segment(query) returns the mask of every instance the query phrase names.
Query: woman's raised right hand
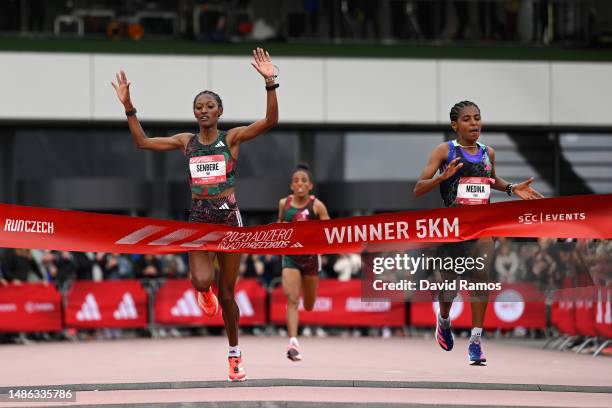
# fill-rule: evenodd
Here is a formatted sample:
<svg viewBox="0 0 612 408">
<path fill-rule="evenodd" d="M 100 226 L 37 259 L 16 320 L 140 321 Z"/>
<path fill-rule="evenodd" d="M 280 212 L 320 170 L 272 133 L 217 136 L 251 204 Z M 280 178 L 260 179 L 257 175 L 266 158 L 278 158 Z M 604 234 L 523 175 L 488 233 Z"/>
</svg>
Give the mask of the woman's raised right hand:
<svg viewBox="0 0 612 408">
<path fill-rule="evenodd" d="M 130 93 L 129 88 L 131 83 L 127 79 L 125 72 L 122 70 L 116 74 L 117 83 L 111 81 L 111 85 L 112 85 L 116 92 L 117 96 L 126 109 L 131 108 L 131 104 Z"/>
<path fill-rule="evenodd" d="M 439 176 L 443 179 L 441 180 L 446 180 L 453 176 L 463 165 L 463 163 L 460 163 L 460 158 L 456 158 L 450 162 L 447 166 L 443 173 Z"/>
</svg>

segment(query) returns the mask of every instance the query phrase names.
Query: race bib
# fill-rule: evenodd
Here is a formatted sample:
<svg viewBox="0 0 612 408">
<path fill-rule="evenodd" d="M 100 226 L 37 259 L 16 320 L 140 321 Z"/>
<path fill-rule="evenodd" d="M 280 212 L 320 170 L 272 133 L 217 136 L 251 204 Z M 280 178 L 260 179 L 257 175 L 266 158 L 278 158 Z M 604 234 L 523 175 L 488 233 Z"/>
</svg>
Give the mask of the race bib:
<svg viewBox="0 0 612 408">
<path fill-rule="evenodd" d="M 221 154 L 222 155 L 215 155 L 194 157 L 190 158 L 189 166 L 193 185 L 194 184 L 199 185 L 218 184 L 226 181 L 226 167 L 225 156 Z"/>
<path fill-rule="evenodd" d="M 491 179 L 486 177 L 460 177 L 458 185 L 456 203 L 466 205 L 485 204 L 489 203 Z"/>
</svg>

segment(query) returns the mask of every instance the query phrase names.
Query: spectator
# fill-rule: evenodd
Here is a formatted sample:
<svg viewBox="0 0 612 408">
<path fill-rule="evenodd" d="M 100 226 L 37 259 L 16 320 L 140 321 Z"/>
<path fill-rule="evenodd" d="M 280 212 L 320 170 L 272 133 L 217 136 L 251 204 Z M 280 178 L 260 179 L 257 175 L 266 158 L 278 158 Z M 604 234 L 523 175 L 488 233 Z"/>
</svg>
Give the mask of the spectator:
<svg viewBox="0 0 612 408">
<path fill-rule="evenodd" d="M 504 14 L 504 40 L 509 41 L 514 41 L 518 40 L 518 33 L 517 28 L 518 22 L 518 18 L 521 7 L 521 0 L 504 0 L 502 5 Z"/>
<path fill-rule="evenodd" d="M 55 263 L 55 256 L 51 251 L 47 250 L 43 252 L 42 261 L 42 270 L 45 276 L 48 281 L 53 281 L 57 275 L 58 271 L 57 265 Z"/>
<path fill-rule="evenodd" d="M 354 0 L 355 14 L 355 18 L 361 27 L 360 38 L 371 38 L 376 39 L 380 38 L 380 33 L 378 17 L 380 6 L 377 2 L 369 0 Z M 370 37 L 370 32 L 369 28 L 371 28 L 372 35 Z"/>
<path fill-rule="evenodd" d="M 334 271 L 334 266 L 338 257 L 337 255 L 333 254 L 322 254 L 321 257 L 321 277 L 324 279 L 337 279 L 337 274 L 335 270 Z"/>
<path fill-rule="evenodd" d="M 407 1 L 410 3 L 410 7 L 415 7 L 415 10 L 419 28 L 418 32 L 422 33 L 419 37 L 421 36 L 428 40 L 437 40 L 441 39 L 443 35 L 443 32 L 448 30 L 443 28 L 448 25 L 447 16 L 447 7 L 439 7 L 439 5 L 429 0 L 421 0 L 417 1 Z"/>
<path fill-rule="evenodd" d="M 531 243 L 522 243 L 519 247 L 518 253 L 519 265 L 518 270 L 518 274 L 523 281 L 528 280 L 533 263 L 533 258 L 537 250 L 537 247 Z"/>
<path fill-rule="evenodd" d="M 550 0 L 541 0 L 532 2 L 533 29 L 532 36 L 532 42 L 539 43 L 548 44 L 551 40 L 548 36 L 547 32 L 549 23 L 548 18 L 549 8 L 549 4 Z"/>
<path fill-rule="evenodd" d="M 541 290 L 551 289 L 554 288 L 554 279 L 556 267 L 556 263 L 553 259 L 542 247 L 534 256 L 533 262 L 528 278 L 531 282 L 535 283 Z"/>
<path fill-rule="evenodd" d="M 598 242 L 595 251 L 595 274 L 600 275 L 602 281 L 609 281 L 612 277 L 612 240 L 602 240 Z"/>
<path fill-rule="evenodd" d="M 31 249 L 11 249 L 6 250 L 3 261 L 5 278 L 10 283 L 18 285 L 22 283 L 30 281 L 30 277 L 36 275 L 41 281 L 46 282 L 39 266 L 33 258 Z"/>
<path fill-rule="evenodd" d="M 461 41 L 466 39 L 466 34 L 469 27 L 469 5 L 467 1 L 455 1 L 454 4 L 456 12 L 457 17 L 458 25 L 455 35 L 455 39 Z"/>
<path fill-rule="evenodd" d="M 215 28 L 208 32 L 208 37 L 211 41 L 216 42 L 227 42 L 229 41 L 227 25 L 227 16 L 221 15 L 218 19 L 216 23 Z"/>
<path fill-rule="evenodd" d="M 280 278 L 282 274 L 282 269 L 281 260 L 279 256 L 275 255 L 265 255 L 263 258 L 263 268 L 264 266 L 263 274 L 260 278 L 260 283 L 265 287 L 269 286 L 271 282 L 275 279 Z"/>
<path fill-rule="evenodd" d="M 72 258 L 72 254 L 67 251 L 57 252 L 59 251 L 44 251 L 42 256 L 41 263 L 43 272 L 47 281 L 54 283 L 58 289 L 63 288 L 65 284 L 73 279 L 76 275 L 75 268 Z"/>
<path fill-rule="evenodd" d="M 262 19 L 256 19 L 253 25 L 253 28 L 250 34 L 250 39 L 257 41 L 265 41 L 274 38 L 277 34 L 273 27 L 269 25 Z"/>
<path fill-rule="evenodd" d="M 0 264 L 0 287 L 3 287 L 8 286 L 8 282 L 4 277 L 3 271 Z"/>
<path fill-rule="evenodd" d="M 93 280 L 93 271 L 94 261 L 86 253 L 82 252 L 72 252 L 72 260 L 75 267 L 75 276 L 77 280 Z"/>
<path fill-rule="evenodd" d="M 173 279 L 178 278 L 182 278 L 186 277 L 187 268 L 184 261 L 180 256 L 176 255 L 169 254 L 164 256 L 163 269 L 163 276 L 167 278 Z"/>
<path fill-rule="evenodd" d="M 513 283 L 519 280 L 518 272 L 519 268 L 519 260 L 517 255 L 511 245 L 511 243 L 508 239 L 504 238 L 501 241 L 496 257 L 494 265 L 497 276 L 498 282 L 505 283 Z"/>
<path fill-rule="evenodd" d="M 334 265 L 334 271 L 337 273 L 339 281 L 347 281 L 351 279 L 353 275 L 358 275 L 361 269 L 361 257 L 357 254 L 342 254 L 338 259 Z"/>
<path fill-rule="evenodd" d="M 241 262 L 242 266 L 240 271 L 243 278 L 256 278 L 263 274 L 263 265 L 257 256 L 250 254 L 243 255 L 240 261 L 244 260 L 244 262 Z"/>
<path fill-rule="evenodd" d="M 584 263 L 588 270 L 593 281 L 598 284 L 608 284 L 612 278 L 612 245 L 610 240 L 603 240 L 599 241 L 593 240 L 582 240 L 577 245 L 578 249 L 577 254 L 578 258 Z"/>
<path fill-rule="evenodd" d="M 120 254 L 116 253 L 98 253 L 96 256 L 96 261 L 102 270 L 104 280 L 127 279 L 133 277 L 133 267 L 130 261 Z"/>
<path fill-rule="evenodd" d="M 586 286 L 588 285 L 578 283 L 576 278 L 580 276 L 583 281 L 588 275 L 588 266 L 581 261 L 578 253 L 575 247 L 569 247 L 564 245 L 558 250 L 559 260 L 558 264 L 559 268 L 558 281 L 559 287 L 565 278 L 571 278 L 577 286 Z M 586 280 L 590 281 L 590 277 Z"/>
<path fill-rule="evenodd" d="M 146 254 L 139 257 L 135 262 L 134 267 L 135 277 L 138 279 L 152 279 L 161 277 L 162 265 L 161 261 L 156 255 Z"/>
<path fill-rule="evenodd" d="M 318 34 L 320 4 L 320 0 L 303 0 L 304 11 L 305 10 L 307 14 L 308 24 L 308 28 L 309 30 L 308 34 L 313 37 Z"/>
<path fill-rule="evenodd" d="M 561 260 L 560 252 L 563 250 L 568 250 L 572 251 L 574 247 L 574 244 L 567 242 L 559 242 L 555 239 L 547 238 L 541 238 L 538 240 L 544 247 L 546 252 L 552 259 L 555 267 L 550 278 L 549 289 L 557 288 L 561 283 L 564 277 L 568 272 L 568 265 Z M 567 257 L 568 261 L 573 261 L 573 257 Z M 561 249 L 566 248 L 568 249 Z"/>
<path fill-rule="evenodd" d="M 478 9 L 480 32 L 480 40 L 500 40 L 504 35 L 504 26 L 502 20 L 504 16 L 503 9 L 502 11 L 503 5 L 499 5 L 499 1 L 493 1 L 490 0 L 486 1 L 480 1 L 478 4 Z"/>
</svg>

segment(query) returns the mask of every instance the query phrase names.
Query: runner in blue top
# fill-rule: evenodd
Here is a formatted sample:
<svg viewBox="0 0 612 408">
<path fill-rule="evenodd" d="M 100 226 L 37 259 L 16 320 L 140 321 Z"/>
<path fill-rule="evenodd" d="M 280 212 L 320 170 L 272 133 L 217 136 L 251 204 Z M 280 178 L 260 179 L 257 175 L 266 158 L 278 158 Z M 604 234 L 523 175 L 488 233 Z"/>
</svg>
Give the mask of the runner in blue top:
<svg viewBox="0 0 612 408">
<path fill-rule="evenodd" d="M 267 97 L 265 118 L 246 126 L 236 127 L 226 131 L 218 131 L 217 124 L 223 112 L 222 99 L 215 93 L 209 90 L 198 93 L 193 102 L 193 114 L 199 125 L 199 133 L 181 133 L 168 137 L 147 137 L 140 124 L 130 97 L 129 83 L 123 70 L 117 74 L 117 82 L 112 84 L 126 112 L 129 128 L 137 148 L 159 151 L 181 150 L 186 156 L 185 163 L 191 189 L 192 203 L 189 218 L 190 222 L 198 222 L 242 226 L 242 221 L 234 194 L 235 166 L 241 144 L 266 132 L 278 123 L 278 108 L 274 68 L 270 55 L 264 49 L 258 48 L 253 51 L 253 66 L 265 79 Z M 229 344 L 228 360 L 229 364 L 228 381 L 246 381 L 246 375 L 242 365 L 241 354 L 238 344 L 238 332 L 239 310 L 234 298 L 234 289 L 240 262 L 240 253 L 209 253 L 205 251 L 191 251 L 189 255 L 189 266 L 191 281 L 198 294 L 198 302 L 206 314 L 212 316 L 218 312 L 219 301 L 210 288 L 214 279 L 213 256 L 217 256 L 221 270 L 218 281 L 219 295 L 225 328 Z"/>
<path fill-rule="evenodd" d="M 440 144 L 435 148 L 414 189 L 414 193 L 417 197 L 429 192 L 438 186 L 445 206 L 475 205 L 490 203 L 490 189 L 504 191 L 509 195 L 514 194 L 522 199 L 536 199 L 544 197 L 530 186 L 534 179 L 532 178 L 517 184 L 507 182 L 495 173 L 495 151 L 490 147 L 478 142 L 482 130 L 481 111 L 475 103 L 468 101 L 463 101 L 454 105 L 450 113 L 451 126 L 457 135 L 455 140 Z M 494 243 L 492 238 L 483 238 L 475 240 L 444 245 L 441 252 L 445 255 L 453 257 L 483 257 L 485 267 L 481 270 L 473 269 L 469 277 L 474 282 L 487 282 L 493 259 Z M 473 327 L 468 352 L 471 363 L 479 364 L 486 361 L 481 345 L 482 328 L 488 301 L 487 291 L 473 291 L 471 307 Z M 449 352 L 453 347 L 454 341 L 449 314 L 456 291 L 441 291 L 439 295 L 440 305 L 435 336 L 440 346 Z M 453 280 L 458 276 L 452 273 L 443 274 L 444 279 Z"/>
</svg>

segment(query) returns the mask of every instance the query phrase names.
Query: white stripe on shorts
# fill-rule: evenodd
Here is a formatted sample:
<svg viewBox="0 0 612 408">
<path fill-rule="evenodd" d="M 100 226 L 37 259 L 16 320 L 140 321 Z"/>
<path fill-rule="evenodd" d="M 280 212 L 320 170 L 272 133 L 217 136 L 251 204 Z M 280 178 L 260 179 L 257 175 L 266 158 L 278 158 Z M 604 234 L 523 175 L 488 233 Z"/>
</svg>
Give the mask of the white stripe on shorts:
<svg viewBox="0 0 612 408">
<path fill-rule="evenodd" d="M 238 210 L 237 209 L 237 214 L 236 214 L 239 226 L 239 227 L 243 227 L 243 224 L 240 211 Z"/>
</svg>

